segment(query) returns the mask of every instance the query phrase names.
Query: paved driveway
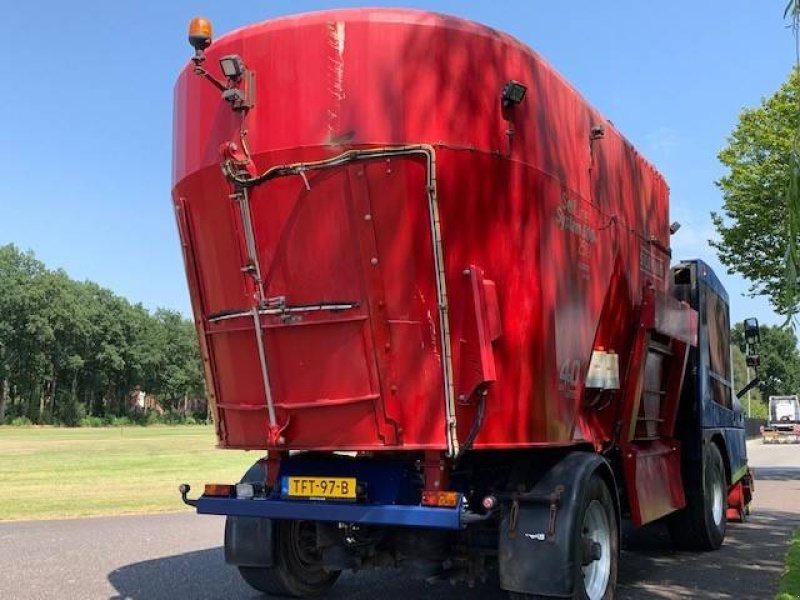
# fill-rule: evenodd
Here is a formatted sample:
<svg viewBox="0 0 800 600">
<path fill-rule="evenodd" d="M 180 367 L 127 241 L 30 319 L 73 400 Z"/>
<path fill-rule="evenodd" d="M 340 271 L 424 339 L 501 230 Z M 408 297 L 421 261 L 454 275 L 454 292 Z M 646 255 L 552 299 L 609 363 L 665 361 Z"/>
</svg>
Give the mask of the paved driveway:
<svg viewBox="0 0 800 600">
<path fill-rule="evenodd" d="M 224 564 L 221 547 L 223 519 L 185 513 L 179 514 L 0 524 L 0 599 L 94 599 L 105 598 L 146 600 L 201 599 L 243 599 L 262 598 L 241 582 L 235 570 Z M 757 474 L 757 494 L 751 520 L 743 525 L 731 525 L 725 546 L 717 553 L 697 554 L 672 551 L 663 528 L 654 526 L 626 533 L 620 573 L 619 599 L 632 600 L 651 598 L 736 599 L 773 599 L 790 531 L 800 525 L 800 446 L 762 446 L 756 442 L 750 446 L 750 455 Z M 330 599 L 381 599 L 416 600 L 450 597 L 462 600 L 505 598 L 491 586 L 470 589 L 443 584 L 432 586 L 402 578 L 389 570 L 344 575 L 331 593 Z"/>
</svg>

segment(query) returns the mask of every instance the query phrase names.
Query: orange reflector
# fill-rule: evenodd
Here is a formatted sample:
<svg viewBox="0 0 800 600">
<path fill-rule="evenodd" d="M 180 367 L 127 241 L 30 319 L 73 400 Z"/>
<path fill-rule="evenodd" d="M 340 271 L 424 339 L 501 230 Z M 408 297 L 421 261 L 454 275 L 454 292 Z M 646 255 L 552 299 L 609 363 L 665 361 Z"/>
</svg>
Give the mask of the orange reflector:
<svg viewBox="0 0 800 600">
<path fill-rule="evenodd" d="M 235 493 L 235 486 L 226 484 L 205 484 L 204 495 L 209 496 L 233 496 Z"/>
<path fill-rule="evenodd" d="M 198 49 L 202 49 L 211 44 L 213 31 L 211 23 L 209 20 L 203 17 L 194 17 L 190 22 L 188 35 L 191 45 Z"/>
<path fill-rule="evenodd" d="M 422 505 L 426 506 L 445 507 L 454 507 L 458 504 L 460 493 L 456 492 L 442 491 L 424 491 L 422 495 Z"/>
</svg>

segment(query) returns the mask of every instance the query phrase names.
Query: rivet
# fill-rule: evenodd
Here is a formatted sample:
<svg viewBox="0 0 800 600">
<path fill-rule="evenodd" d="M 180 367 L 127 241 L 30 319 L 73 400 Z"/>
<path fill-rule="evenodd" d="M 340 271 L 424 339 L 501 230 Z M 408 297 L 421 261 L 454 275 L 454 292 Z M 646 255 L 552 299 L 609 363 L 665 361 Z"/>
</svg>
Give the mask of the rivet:
<svg viewBox="0 0 800 600">
<path fill-rule="evenodd" d="M 378 264 L 378 259 L 377 257 L 373 257 L 370 262 L 373 266 Z"/>
<path fill-rule="evenodd" d="M 365 214 L 364 216 L 364 220 L 367 221 L 371 221 L 372 219 L 372 215 L 370 214 Z"/>
</svg>

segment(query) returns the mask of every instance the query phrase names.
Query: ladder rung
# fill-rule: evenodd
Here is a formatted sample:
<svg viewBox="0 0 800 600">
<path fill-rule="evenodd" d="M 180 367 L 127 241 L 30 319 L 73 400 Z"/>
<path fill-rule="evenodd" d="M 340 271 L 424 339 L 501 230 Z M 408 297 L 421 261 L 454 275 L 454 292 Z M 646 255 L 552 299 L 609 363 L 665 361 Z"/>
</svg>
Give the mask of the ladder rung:
<svg viewBox="0 0 800 600">
<path fill-rule="evenodd" d="M 667 356 L 675 355 L 669 347 L 659 343 L 651 341 L 648 346 L 648 350 Z"/>
</svg>

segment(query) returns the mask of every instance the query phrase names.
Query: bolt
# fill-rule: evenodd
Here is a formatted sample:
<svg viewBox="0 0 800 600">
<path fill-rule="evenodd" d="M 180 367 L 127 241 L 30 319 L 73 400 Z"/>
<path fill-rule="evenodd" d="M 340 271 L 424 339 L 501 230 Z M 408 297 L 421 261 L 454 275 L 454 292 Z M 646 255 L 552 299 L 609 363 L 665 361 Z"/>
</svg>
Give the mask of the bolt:
<svg viewBox="0 0 800 600">
<path fill-rule="evenodd" d="M 370 214 L 365 214 L 364 219 L 366 221 L 371 221 L 372 219 L 372 215 Z"/>
<path fill-rule="evenodd" d="M 378 259 L 377 257 L 373 257 L 370 262 L 374 266 L 378 264 Z"/>
</svg>

